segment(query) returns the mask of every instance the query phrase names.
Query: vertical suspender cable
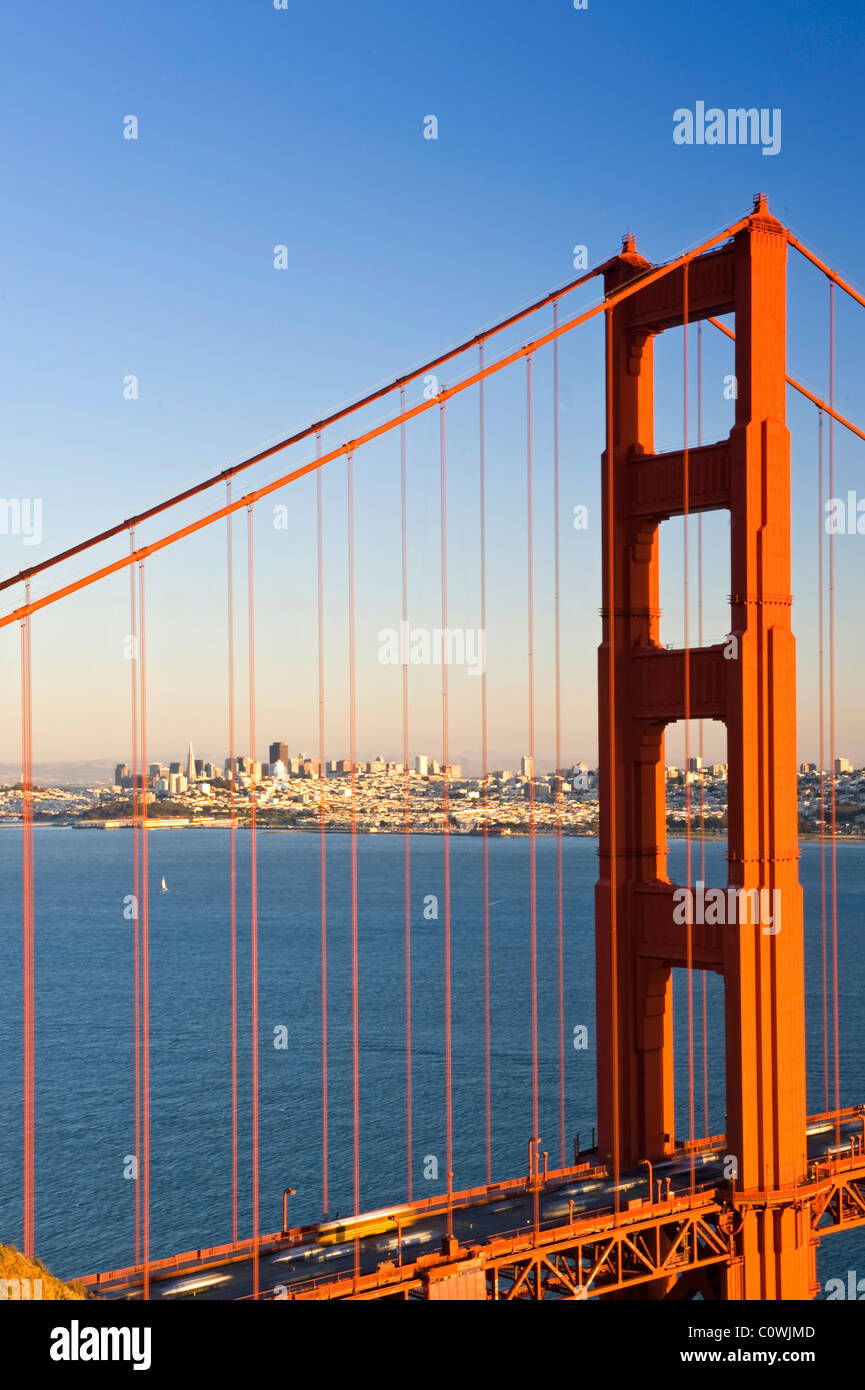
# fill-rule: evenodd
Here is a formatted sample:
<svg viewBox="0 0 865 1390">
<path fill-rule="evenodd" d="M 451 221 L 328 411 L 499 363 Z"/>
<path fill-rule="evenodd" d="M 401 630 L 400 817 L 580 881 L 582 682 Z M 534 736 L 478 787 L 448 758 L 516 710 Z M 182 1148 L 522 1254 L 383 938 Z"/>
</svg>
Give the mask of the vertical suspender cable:
<svg viewBox="0 0 865 1390">
<path fill-rule="evenodd" d="M 31 1258 L 35 1253 L 35 1000 L 34 933 L 32 712 L 31 659 L 31 620 L 29 614 L 21 622 L 21 708 L 22 746 L 21 796 L 22 844 L 22 924 L 23 1082 L 23 1254 Z M 30 601 L 30 580 L 25 585 L 25 603 Z"/>
<path fill-rule="evenodd" d="M 834 1103 L 836 1112 L 840 1106 L 839 992 L 838 987 L 837 890 L 837 783 L 836 760 L 835 655 L 835 575 L 834 532 L 830 532 L 829 539 L 829 706 L 831 785 L 831 901 L 832 927 L 833 1015 L 834 1077 Z M 829 355 L 829 398 L 830 411 L 834 410 L 835 360 L 835 316 L 834 283 L 830 281 L 829 294 Z M 834 452 L 834 417 L 830 413 L 829 428 L 829 496 L 835 497 Z M 836 1143 L 840 1142 L 840 1119 L 836 1117 Z"/>
<path fill-rule="evenodd" d="M 135 1141 L 134 1145 L 136 1172 L 134 1185 L 135 1247 L 135 1264 L 139 1264 L 141 1256 L 141 1130 L 141 1031 L 140 1008 L 141 992 L 140 969 L 140 872 L 139 849 L 138 716 L 138 643 L 137 620 L 137 578 L 135 564 L 129 566 L 130 587 L 131 641 L 130 661 L 131 673 L 131 724 L 132 746 L 131 760 L 132 790 L 131 794 L 133 857 L 133 990 L 134 994 L 133 1015 L 134 1037 L 134 1119 Z M 135 550 L 135 527 L 130 529 L 130 552 Z"/>
<path fill-rule="evenodd" d="M 255 771 L 256 725 L 254 559 L 253 506 L 247 506 L 248 573 L 248 649 L 249 671 L 249 738 L 252 775 L 249 799 L 250 831 L 250 963 L 251 985 L 252 1194 L 253 1298 L 257 1300 L 259 1293 L 259 1111 L 258 944 L 257 823 L 257 785 Z"/>
<path fill-rule="evenodd" d="M 703 1093 L 703 1130 L 705 1135 L 709 1136 L 708 1075 L 708 1033 L 707 970 L 701 970 Z M 700 879 L 705 886 L 706 878 L 705 796 L 703 763 L 704 751 L 704 722 L 702 717 L 699 722 L 700 796 Z M 697 519 L 698 541 L 698 647 L 702 648 L 704 639 L 703 620 L 703 519 L 701 511 Z M 697 446 L 702 447 L 703 440 L 702 419 L 702 320 L 697 323 Z"/>
<path fill-rule="evenodd" d="M 323 516 L 322 469 L 316 471 L 316 511 L 317 533 L 316 593 L 317 602 L 319 765 L 320 889 L 321 1034 L 322 1106 L 322 1212 L 327 1215 L 329 1204 L 328 1058 L 327 969 L 328 961 L 327 938 L 326 828 L 327 824 L 325 742 L 324 574 L 323 569 Z M 321 455 L 321 431 L 316 434 L 317 457 Z"/>
<path fill-rule="evenodd" d="M 349 732 L 351 775 L 350 798 L 351 946 L 352 1018 L 353 1168 L 353 1202 L 355 1217 L 360 1214 L 360 1129 L 358 921 L 356 727 L 356 638 L 354 508 L 354 475 L 353 452 L 347 454 L 347 471 L 349 626 Z M 360 1242 L 356 1227 L 354 1243 L 354 1274 L 357 1279 L 360 1271 Z"/>
<path fill-rule="evenodd" d="M 534 624 L 534 553 L 533 540 L 534 518 L 533 455 L 533 407 L 532 354 L 526 356 L 526 482 L 527 504 L 527 656 L 529 779 L 529 886 L 530 908 L 531 1074 L 531 1114 L 534 1163 L 537 1179 L 540 1141 L 539 1130 L 538 1001 L 537 964 L 537 910 L 534 759 L 535 755 Z M 536 1231 L 539 1225 L 539 1184 L 537 1180 L 534 1185 L 534 1222 Z"/>
<path fill-rule="evenodd" d="M 442 651 L 442 737 L 443 759 L 443 812 L 442 819 L 443 841 L 444 940 L 445 1115 L 446 1127 L 446 1158 L 448 1193 L 447 1231 L 450 1238 L 453 1233 L 453 1211 L 451 1198 L 453 1179 L 452 1038 L 451 955 L 451 909 L 449 807 L 449 739 L 448 672 L 447 652 Z M 441 600 L 443 643 L 448 627 L 447 472 L 446 425 L 446 401 L 440 405 L 441 562 Z"/>
<path fill-rule="evenodd" d="M 150 1147 L 150 1081 L 149 896 L 147 822 L 148 811 L 147 788 L 147 681 L 146 648 L 145 569 L 142 559 L 138 567 L 138 601 L 140 642 L 139 663 L 140 687 L 140 775 L 142 788 L 140 833 L 141 837 L 141 978 L 142 1000 L 141 1006 L 142 1060 L 142 1248 L 143 1269 L 142 1296 L 146 1302 L 149 1297 Z"/>
<path fill-rule="evenodd" d="M 823 410 L 818 410 L 818 641 L 819 727 L 818 742 L 820 802 L 821 919 L 822 989 L 824 1083 L 824 1112 L 829 1110 L 829 1044 L 828 1011 L 827 935 L 827 853 L 825 793 L 824 744 L 825 719 L 824 706 L 825 663 L 824 658 L 824 559 L 823 542 L 824 520 L 823 491 Z"/>
<path fill-rule="evenodd" d="M 238 1239 L 238 1067 L 237 1044 L 237 921 L 236 826 L 235 783 L 236 773 L 235 737 L 235 675 L 233 547 L 232 531 L 233 512 L 227 515 L 227 614 L 228 652 L 228 734 L 229 756 L 229 902 L 230 924 L 230 1016 L 231 1038 L 231 1110 L 232 1118 L 231 1141 L 232 1169 L 232 1240 L 236 1243 Z M 231 504 L 231 479 L 226 482 L 226 502 Z"/>
<path fill-rule="evenodd" d="M 565 1110 L 564 990 L 563 887 L 562 752 L 561 739 L 560 542 L 560 463 L 559 438 L 559 338 L 553 341 L 553 463 L 554 485 L 553 510 L 554 542 L 555 702 L 555 746 L 557 919 L 559 1115 L 560 1167 L 566 1165 Z M 553 325 L 558 326 L 558 303 L 553 305 Z"/>
<path fill-rule="evenodd" d="M 491 1085 L 491 1035 L 489 859 L 488 718 L 487 695 L 487 572 L 486 549 L 486 441 L 485 418 L 485 380 L 482 376 L 479 384 L 480 590 L 481 626 L 485 657 L 481 675 L 481 724 L 483 831 L 482 858 L 484 983 L 484 1041 L 486 1181 L 488 1186 L 492 1181 L 492 1108 Z M 482 342 L 479 346 L 479 370 L 484 371 L 484 346 Z"/>
<path fill-rule="evenodd" d="M 408 709 L 408 654 L 402 650 L 403 805 L 403 850 L 404 944 L 405 1051 L 407 1199 L 411 1202 L 413 1193 L 412 1172 L 413 1163 L 412 1106 L 412 982 L 411 959 L 411 862 L 410 765 Z M 402 641 L 408 642 L 408 549 L 407 526 L 407 450 L 406 425 L 403 419 L 400 428 L 401 501 Z M 400 414 L 405 414 L 406 393 L 404 385 L 400 390 Z"/>
<path fill-rule="evenodd" d="M 684 646 L 683 658 L 684 678 L 686 851 L 686 883 L 693 903 L 692 870 L 690 769 L 690 712 L 691 694 L 690 687 L 689 542 L 690 468 L 688 407 L 689 375 L 688 349 L 689 345 L 689 264 L 683 265 L 683 516 L 684 538 Z M 686 956 L 687 978 L 689 1128 L 692 1144 L 695 1138 L 694 1014 L 693 987 L 693 911 L 686 913 Z M 690 1159 L 690 1182 L 692 1193 L 695 1186 L 695 1156 L 692 1148 Z"/>
<path fill-rule="evenodd" d="M 613 345 L 613 309 L 608 307 L 605 311 L 606 357 L 607 470 L 606 508 L 607 516 L 607 600 L 609 745 L 608 749 L 609 803 L 610 945 L 610 995 L 611 1001 L 614 1207 L 617 1218 L 620 1210 L 620 1097 L 618 978 L 617 878 L 616 705 L 615 605 L 617 597 L 615 583 L 615 467 Z"/>
</svg>

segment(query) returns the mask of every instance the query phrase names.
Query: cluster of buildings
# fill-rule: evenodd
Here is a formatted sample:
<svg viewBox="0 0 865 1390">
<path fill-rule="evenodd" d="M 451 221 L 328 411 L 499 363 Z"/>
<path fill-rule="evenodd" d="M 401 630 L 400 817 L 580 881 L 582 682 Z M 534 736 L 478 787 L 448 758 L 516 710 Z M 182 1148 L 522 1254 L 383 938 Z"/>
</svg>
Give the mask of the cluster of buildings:
<svg viewBox="0 0 865 1390">
<path fill-rule="evenodd" d="M 35 819 L 50 822 L 73 824 L 84 814 L 92 811 L 106 794 L 104 787 L 92 786 L 88 787 L 65 787 L 35 788 L 32 797 Z M 20 784 L 13 786 L 0 787 L 0 825 L 20 825 L 22 813 L 22 800 Z"/>
<path fill-rule="evenodd" d="M 126 762 L 115 765 L 114 790 L 120 792 L 133 790 L 150 791 L 159 797 L 184 795 L 193 787 L 200 791 L 212 789 L 214 782 L 221 787 L 249 788 L 271 781 L 280 786 L 295 778 L 320 778 L 320 759 L 301 753 L 292 758 L 283 742 L 270 744 L 268 764 L 244 756 L 225 759 L 222 769 L 209 762 L 196 758 L 191 742 L 185 766 L 180 762 L 150 763 L 146 773 L 132 772 Z M 447 775 L 452 781 L 461 777 L 461 765 L 453 764 L 443 768 L 437 761 L 419 754 L 412 769 L 420 776 Z M 357 774 L 382 775 L 404 772 L 404 765 L 377 758 L 367 762 L 355 761 L 354 768 Z M 351 759 L 325 761 L 325 776 L 340 776 L 352 773 Z"/>
<path fill-rule="evenodd" d="M 688 758 L 687 768 L 680 769 L 672 765 L 665 768 L 667 819 L 668 830 L 685 832 L 690 821 L 691 829 L 698 825 L 706 833 L 724 834 L 727 823 L 727 764 L 704 764 L 702 756 Z"/>
<path fill-rule="evenodd" d="M 536 829 L 553 828 L 561 818 L 564 828 L 590 833 L 597 825 L 597 775 L 583 762 L 556 775 L 535 776 L 532 757 L 522 757 L 519 771 L 505 768 L 492 771 L 484 778 L 464 777 L 460 763 L 442 764 L 430 755 L 418 754 L 411 766 L 377 757 L 367 761 L 344 759 L 327 760 L 322 771 L 320 759 L 302 753 L 292 756 L 284 742 L 271 743 L 266 764 L 241 755 L 226 759 L 221 769 L 196 757 L 191 743 L 185 763 L 150 763 L 146 772 L 131 771 L 127 764 L 117 764 L 113 787 L 102 795 L 114 815 L 135 789 L 141 801 L 181 803 L 192 823 L 206 823 L 233 814 L 242 816 L 254 789 L 256 806 L 268 822 L 302 828 L 345 829 L 349 822 L 368 832 L 403 829 L 408 822 L 413 830 L 441 831 L 446 802 L 450 828 L 465 832 L 486 827 L 505 834 L 524 828 L 532 803 Z M 154 805 L 147 818 L 160 813 Z"/>
<path fill-rule="evenodd" d="M 291 756 L 285 743 L 276 741 L 269 746 L 267 764 L 244 757 L 227 758 L 219 774 L 213 766 L 196 759 L 190 744 L 185 773 L 180 764 L 151 765 L 145 778 L 136 779 L 144 797 L 181 798 L 191 814 L 212 816 L 242 811 L 246 801 L 234 797 L 254 789 L 257 808 L 277 814 L 280 823 L 296 828 L 345 829 L 350 822 L 366 831 L 397 831 L 408 825 L 415 831 L 440 832 L 444 815 L 455 832 L 520 833 L 531 823 L 538 832 L 596 833 L 598 822 L 598 772 L 583 761 L 554 773 L 536 774 L 532 757 L 523 755 L 518 769 L 496 768 L 483 777 L 464 776 L 460 764 L 443 765 L 427 754 L 418 754 L 411 766 L 377 757 L 369 761 L 327 760 L 322 771 L 320 760 L 303 753 Z M 668 823 L 670 830 L 684 829 L 690 812 L 692 824 L 698 819 L 707 831 L 722 833 L 726 826 L 726 764 L 705 765 L 700 757 L 690 759 L 687 769 L 666 768 Z M 132 788 L 132 777 L 127 766 L 117 766 L 115 794 Z"/>
<path fill-rule="evenodd" d="M 289 756 L 286 743 L 272 743 L 269 748 L 269 773 L 275 780 L 284 781 L 292 777 L 320 777 L 320 760 L 303 754 L 293 757 Z M 419 776 L 446 775 L 451 780 L 459 780 L 462 768 L 457 764 L 447 765 L 443 768 L 437 761 L 424 755 L 417 755 L 413 769 Z M 355 774 L 382 775 L 405 774 L 405 765 L 400 762 L 389 762 L 379 757 L 367 762 L 354 760 Z M 340 776 L 352 773 L 352 761 L 348 759 L 325 760 L 325 776 Z M 226 773 L 230 764 L 226 761 Z"/>
<path fill-rule="evenodd" d="M 799 799 L 798 804 L 800 834 L 811 833 L 821 835 L 831 832 L 834 815 L 836 832 L 865 836 L 865 769 L 855 769 L 848 758 L 840 757 L 834 760 L 834 776 L 828 772 L 821 774 L 815 763 L 804 763 L 800 765 L 798 784 Z"/>
<path fill-rule="evenodd" d="M 224 824 L 229 814 L 244 820 L 253 795 L 263 824 L 280 828 L 345 830 L 350 825 L 371 833 L 403 830 L 441 832 L 444 816 L 455 833 L 522 833 L 532 824 L 538 833 L 595 834 L 598 827 L 598 772 L 583 761 L 550 774 L 536 774 L 531 756 L 522 757 L 519 769 L 498 768 L 483 777 L 463 775 L 460 764 L 443 765 L 428 755 L 418 754 L 410 767 L 378 757 L 368 761 L 328 760 L 322 770 L 319 759 L 304 754 L 290 755 L 286 743 L 273 742 L 264 763 L 243 755 L 226 759 L 221 767 L 196 757 L 190 743 L 185 763 L 149 763 L 145 773 L 118 763 L 111 787 L 36 789 L 32 797 L 36 820 L 61 824 L 122 824 L 128 822 L 133 791 L 137 791 L 139 804 L 149 803 L 148 820 L 169 824 Z M 833 799 L 836 833 L 865 837 L 865 769 L 854 770 L 848 758 L 835 759 L 835 773 L 819 773 L 814 763 L 801 763 L 799 775 L 799 830 L 804 835 L 830 832 Z M 724 835 L 727 822 L 727 765 L 690 757 L 685 768 L 665 768 L 667 827 L 674 834 L 699 825 L 706 833 Z M 21 822 L 21 786 L 0 788 L 0 825 Z"/>
<path fill-rule="evenodd" d="M 158 796 L 174 798 L 185 794 L 193 784 L 209 787 L 219 776 L 213 764 L 196 758 L 190 741 L 185 771 L 181 761 L 166 764 L 153 762 L 148 765 L 147 772 L 131 771 L 127 763 L 118 763 L 115 768 L 113 789 L 116 793 L 137 789 L 142 792 L 151 791 Z M 261 776 L 261 765 L 257 764 L 259 776 Z"/>
</svg>

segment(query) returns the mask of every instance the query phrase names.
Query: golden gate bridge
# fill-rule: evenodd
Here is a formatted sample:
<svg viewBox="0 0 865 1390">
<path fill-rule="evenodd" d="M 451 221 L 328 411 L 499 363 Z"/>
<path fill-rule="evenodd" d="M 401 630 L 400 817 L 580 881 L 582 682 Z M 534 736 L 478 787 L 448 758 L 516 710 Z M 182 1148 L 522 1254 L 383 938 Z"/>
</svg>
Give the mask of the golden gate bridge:
<svg viewBox="0 0 865 1390">
<path fill-rule="evenodd" d="M 805 1094 L 805 997 L 802 894 L 798 874 L 796 658 L 791 616 L 790 438 L 786 422 L 786 391 L 804 396 L 820 416 L 819 495 L 824 498 L 823 420 L 828 423 L 828 494 L 834 494 L 834 426 L 865 440 L 865 431 L 834 407 L 835 291 L 865 307 L 865 298 L 772 216 L 761 194 L 751 213 L 663 265 L 650 265 L 627 236 L 619 255 L 354 404 L 149 509 L 3 581 L 14 605 L 0 617 L 0 628 L 20 631 L 22 786 L 22 1250 L 37 1254 L 32 633 L 44 611 L 128 571 L 131 631 L 135 639 L 129 707 L 132 731 L 135 1261 L 126 1268 L 88 1273 L 85 1287 L 104 1297 L 154 1297 L 209 1288 L 218 1297 L 292 1299 L 813 1299 L 822 1237 L 865 1225 L 865 1105 L 841 1107 L 835 777 L 822 781 L 824 1109 L 809 1117 Z M 409 697 L 403 662 L 406 1190 L 382 1209 L 363 1207 L 360 1099 L 355 466 L 373 440 L 392 434 L 400 441 L 403 621 L 408 619 L 406 506 L 409 431 L 421 417 L 437 412 L 440 478 L 441 630 L 448 631 L 449 403 L 461 396 L 475 400 L 481 502 L 479 627 L 486 629 L 486 383 L 507 374 L 525 404 L 528 757 L 535 759 L 534 363 L 552 355 L 554 507 L 559 508 L 559 344 L 593 319 L 604 322 L 606 447 L 602 458 L 602 642 L 598 653 L 600 826 L 596 888 L 597 1130 L 590 1147 L 568 1153 L 562 936 L 566 886 L 560 811 L 557 832 L 558 1159 L 540 1148 L 535 780 L 528 782 L 531 1125 L 526 1172 L 494 1182 L 491 1149 L 490 1019 L 496 983 L 490 970 L 490 894 L 495 891 L 485 828 L 483 838 L 485 1183 L 455 1188 L 448 663 L 441 664 L 445 1188 L 437 1197 L 418 1199 L 412 1189 L 411 815 L 409 809 Z M 228 743 L 233 767 L 239 731 L 236 719 L 234 539 L 237 513 L 246 513 L 249 747 L 256 750 L 255 506 L 308 474 L 316 475 L 319 776 L 324 777 L 322 472 L 344 465 L 347 492 L 352 1214 L 329 1220 L 327 818 L 321 796 L 321 1221 L 291 1228 L 287 1188 L 279 1231 L 262 1232 L 260 1206 L 257 795 L 252 785 L 248 913 L 251 989 L 247 1014 L 236 984 L 240 906 L 234 784 L 228 845 L 232 1043 L 232 1236 L 223 1245 L 153 1259 L 151 1248 L 148 579 L 163 552 L 223 527 L 226 539 Z M 727 726 L 729 766 L 726 891 L 744 911 L 728 924 L 678 913 L 666 865 L 664 742 L 666 728 L 683 720 L 688 767 L 690 721 L 715 720 Z M 688 519 L 726 510 L 730 517 L 730 639 L 721 645 L 690 644 Z M 823 275 L 829 289 L 830 387 L 827 401 L 786 372 L 788 247 Z M 690 446 L 689 330 L 705 321 L 735 342 L 735 419 L 728 437 Z M 696 1119 L 694 976 L 720 975 L 724 992 L 726 1133 L 699 1134 Z M 683 446 L 671 453 L 654 451 L 654 343 L 666 330 L 683 329 Z M 673 650 L 660 644 L 659 525 L 684 517 L 685 646 Z M 672 970 L 684 968 L 687 982 L 687 1134 L 677 1134 L 674 1093 Z M 835 541 L 828 537 L 828 690 L 820 650 L 821 770 L 824 695 L 835 767 Z M 237 496 L 233 484 L 243 471 L 309 440 L 316 453 L 270 481 Z M 248 1028 L 251 1056 L 251 1150 L 247 1169 L 239 1149 L 239 1031 Z M 556 804 L 561 808 L 561 639 L 558 527 L 554 555 Z M 456 382 L 407 405 L 406 389 L 447 362 L 469 362 Z M 537 324 L 548 309 L 553 323 L 492 361 L 490 341 L 518 323 Z M 365 407 L 395 398 L 392 416 L 333 444 L 334 427 L 358 422 Z M 565 317 L 567 297 L 596 277 L 604 280 L 597 305 Z M 774 930 L 747 908 L 769 893 L 783 904 L 783 918 Z M 173 525 L 181 504 L 222 489 L 211 511 Z M 482 793 L 488 784 L 488 686 L 481 677 Z M 686 889 L 695 872 L 691 792 L 686 778 Z M 248 1179 L 252 1197 L 252 1231 L 239 1232 L 238 1191 Z M 52 569 L 71 560 L 95 567 L 51 587 Z M 128 534 L 128 554 L 98 564 L 99 547 Z M 314 1252 L 339 1252 L 331 1273 L 310 1277 Z M 138 535 L 146 521 L 174 527 L 146 543 Z"/>
</svg>

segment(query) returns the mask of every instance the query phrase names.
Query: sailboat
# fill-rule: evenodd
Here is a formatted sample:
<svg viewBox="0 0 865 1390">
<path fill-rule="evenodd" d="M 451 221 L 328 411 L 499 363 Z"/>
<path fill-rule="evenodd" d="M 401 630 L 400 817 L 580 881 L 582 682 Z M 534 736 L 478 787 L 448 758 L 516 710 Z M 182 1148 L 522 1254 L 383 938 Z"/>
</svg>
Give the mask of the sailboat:
<svg viewBox="0 0 865 1390">
<path fill-rule="evenodd" d="M 164 874 L 161 879 L 161 892 L 168 892 Z"/>
</svg>

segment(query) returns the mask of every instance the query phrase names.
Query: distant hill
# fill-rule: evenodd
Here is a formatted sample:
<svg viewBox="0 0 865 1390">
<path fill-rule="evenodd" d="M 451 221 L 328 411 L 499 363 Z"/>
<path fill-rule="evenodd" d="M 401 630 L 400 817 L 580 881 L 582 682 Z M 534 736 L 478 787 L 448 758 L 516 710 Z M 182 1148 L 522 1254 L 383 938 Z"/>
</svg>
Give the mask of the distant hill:
<svg viewBox="0 0 865 1390">
<path fill-rule="evenodd" d="M 34 782 L 41 787 L 79 787 L 112 785 L 115 763 L 102 760 L 34 762 L 33 772 Z M 0 784 L 13 785 L 20 781 L 21 771 L 20 764 L 0 763 Z"/>
</svg>

